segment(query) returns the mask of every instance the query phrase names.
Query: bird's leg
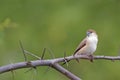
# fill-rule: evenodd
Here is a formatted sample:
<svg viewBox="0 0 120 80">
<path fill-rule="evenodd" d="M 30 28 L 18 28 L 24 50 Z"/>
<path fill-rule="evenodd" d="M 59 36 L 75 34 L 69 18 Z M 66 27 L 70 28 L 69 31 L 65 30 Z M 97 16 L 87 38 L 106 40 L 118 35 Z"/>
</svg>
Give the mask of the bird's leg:
<svg viewBox="0 0 120 80">
<path fill-rule="evenodd" d="M 88 56 L 90 60 L 90 62 L 93 62 L 94 58 L 95 57 L 91 54 L 92 55 L 88 55 Z"/>
<path fill-rule="evenodd" d="M 76 60 L 79 64 L 79 59 L 77 59 Z M 72 55 L 75 57 L 77 55 Z"/>
</svg>

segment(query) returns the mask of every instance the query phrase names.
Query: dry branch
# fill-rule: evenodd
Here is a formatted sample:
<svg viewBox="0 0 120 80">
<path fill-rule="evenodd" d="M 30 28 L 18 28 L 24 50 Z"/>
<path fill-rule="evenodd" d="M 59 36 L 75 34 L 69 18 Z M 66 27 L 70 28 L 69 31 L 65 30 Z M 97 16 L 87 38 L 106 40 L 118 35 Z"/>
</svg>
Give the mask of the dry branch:
<svg viewBox="0 0 120 80">
<path fill-rule="evenodd" d="M 48 66 L 52 67 L 63 74 L 70 79 L 75 80 L 80 80 L 80 78 L 79 78 L 64 68 L 60 65 L 57 63 L 64 62 L 65 62 L 65 60 L 81 59 L 83 59 L 89 60 L 89 57 L 84 55 L 79 55 L 81 56 L 73 57 L 75 56 L 71 56 L 60 58 L 51 59 L 43 60 L 36 60 L 32 61 L 20 62 L 16 63 L 3 66 L 0 67 L 0 74 L 3 73 L 8 72 L 14 70 L 25 68 L 33 67 L 42 66 Z M 113 60 L 111 61 L 116 60 L 120 60 L 120 56 L 94 56 L 94 60 L 102 59 L 103 60 Z"/>
</svg>

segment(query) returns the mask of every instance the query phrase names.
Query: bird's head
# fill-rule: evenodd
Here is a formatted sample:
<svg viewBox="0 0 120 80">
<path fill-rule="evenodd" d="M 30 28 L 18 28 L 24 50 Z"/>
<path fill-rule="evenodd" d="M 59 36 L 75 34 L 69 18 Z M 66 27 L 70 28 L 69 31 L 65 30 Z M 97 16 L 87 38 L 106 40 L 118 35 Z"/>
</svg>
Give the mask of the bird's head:
<svg viewBox="0 0 120 80">
<path fill-rule="evenodd" d="M 90 36 L 97 36 L 96 31 L 92 29 L 89 29 L 87 32 L 87 36 L 89 37 Z"/>
</svg>

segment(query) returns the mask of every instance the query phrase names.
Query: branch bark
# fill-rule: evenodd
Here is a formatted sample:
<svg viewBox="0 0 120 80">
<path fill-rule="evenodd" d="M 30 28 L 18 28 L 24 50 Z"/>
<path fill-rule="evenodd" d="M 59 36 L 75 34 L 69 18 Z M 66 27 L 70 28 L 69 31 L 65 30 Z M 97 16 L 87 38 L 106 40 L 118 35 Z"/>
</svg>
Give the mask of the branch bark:
<svg viewBox="0 0 120 80">
<path fill-rule="evenodd" d="M 69 79 L 74 80 L 82 80 L 80 78 L 70 72 L 66 69 L 62 67 L 62 66 L 57 63 L 55 63 L 52 67 L 63 74 L 64 75 L 68 77 Z"/>
<path fill-rule="evenodd" d="M 10 64 L 3 66 L 0 67 L 0 74 L 3 73 L 8 72 L 14 70 L 25 68 L 33 67 L 42 66 L 49 66 L 55 69 L 60 72 L 67 77 L 72 80 L 80 80 L 80 78 L 79 78 L 64 68 L 60 65 L 58 63 L 62 62 L 66 62 L 64 61 L 67 60 L 82 59 L 89 60 L 89 57 L 84 55 L 80 55 L 78 56 L 74 57 L 76 56 L 71 56 L 60 58 L 51 59 L 43 60 L 36 60 L 32 61 L 20 62 L 12 64 Z M 120 56 L 94 56 L 94 60 L 99 60 L 97 59 L 106 60 L 112 60 L 112 61 L 116 60 L 120 60 Z"/>
</svg>

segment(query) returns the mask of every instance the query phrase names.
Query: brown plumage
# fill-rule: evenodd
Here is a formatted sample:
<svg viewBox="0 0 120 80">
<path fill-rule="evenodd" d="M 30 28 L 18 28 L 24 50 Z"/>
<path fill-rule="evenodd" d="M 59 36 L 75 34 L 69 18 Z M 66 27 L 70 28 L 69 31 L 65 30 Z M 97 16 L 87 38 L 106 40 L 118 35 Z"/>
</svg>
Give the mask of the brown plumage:
<svg viewBox="0 0 120 80">
<path fill-rule="evenodd" d="M 83 40 L 82 41 L 78 46 L 75 51 L 73 55 L 75 55 L 80 49 L 86 45 L 86 38 Z"/>
</svg>

